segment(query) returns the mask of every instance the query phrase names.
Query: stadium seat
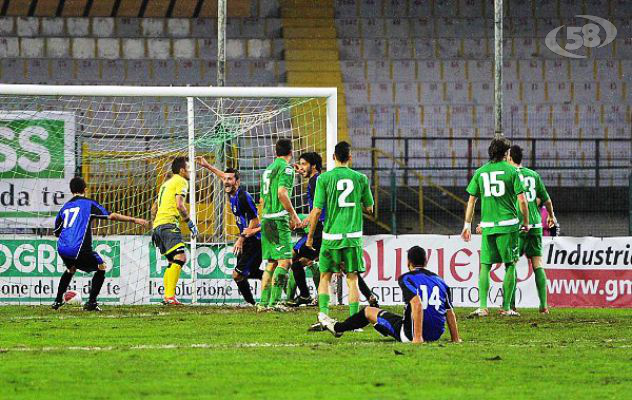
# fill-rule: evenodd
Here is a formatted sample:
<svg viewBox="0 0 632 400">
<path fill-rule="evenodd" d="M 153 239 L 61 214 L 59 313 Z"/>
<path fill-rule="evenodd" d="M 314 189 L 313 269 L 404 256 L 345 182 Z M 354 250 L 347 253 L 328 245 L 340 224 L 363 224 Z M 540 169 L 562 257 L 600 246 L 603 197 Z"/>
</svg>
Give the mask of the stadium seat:
<svg viewBox="0 0 632 400">
<path fill-rule="evenodd" d="M 116 32 L 115 27 L 115 20 L 112 18 L 98 17 L 92 19 L 92 35 L 98 38 L 101 38 L 115 36 Z"/>
<path fill-rule="evenodd" d="M 264 58 L 270 58 L 272 55 L 272 46 L 270 40 L 256 39 L 247 39 L 247 57 L 259 59 Z"/>
<path fill-rule="evenodd" d="M 116 35 L 121 37 L 128 38 L 133 38 L 140 37 L 142 33 L 141 22 L 140 18 L 116 18 L 115 21 L 116 31 Z"/>
<path fill-rule="evenodd" d="M 245 58 L 246 54 L 245 42 L 243 40 L 235 39 L 228 39 L 226 42 L 226 58 L 236 60 Z"/>
<path fill-rule="evenodd" d="M 375 131 L 377 136 L 393 136 L 393 130 L 395 129 L 396 117 L 395 108 L 386 106 L 381 105 L 377 106 L 371 106 L 371 113 L 373 122 L 372 127 Z M 385 104 L 384 102 L 379 104 Z"/>
<path fill-rule="evenodd" d="M 93 55 L 92 59 L 74 60 L 75 64 L 76 76 L 77 80 L 85 84 L 100 84 L 99 62 L 95 60 Z"/>
<path fill-rule="evenodd" d="M 412 36 L 416 39 L 426 38 L 428 39 L 434 37 L 434 19 L 426 17 L 421 17 L 410 20 Z"/>
<path fill-rule="evenodd" d="M 145 42 L 143 39 L 139 39 L 135 38 L 133 39 L 122 39 L 122 56 L 127 59 L 137 59 L 145 57 Z"/>
<path fill-rule="evenodd" d="M 570 80 L 569 71 L 569 62 L 566 60 L 543 60 L 544 64 L 544 69 L 545 77 L 546 81 L 559 81 L 566 82 Z"/>
<path fill-rule="evenodd" d="M 54 36 L 58 37 L 64 35 L 64 19 L 60 18 L 41 18 L 41 30 L 40 34 L 45 37 L 50 36 Z"/>
<path fill-rule="evenodd" d="M 435 40 L 423 39 L 414 39 L 414 58 L 418 60 L 435 59 Z"/>
<path fill-rule="evenodd" d="M 154 84 L 155 80 L 150 75 L 150 71 L 153 70 L 152 61 L 148 60 L 130 60 L 126 62 L 126 70 L 125 79 L 126 83 L 131 84 L 134 82 L 146 82 L 146 84 Z"/>
<path fill-rule="evenodd" d="M 15 36 L 15 27 L 16 23 L 15 22 L 15 18 L 11 17 L 0 17 L 0 37 Z"/>
<path fill-rule="evenodd" d="M 388 105 L 393 104 L 394 100 L 393 89 L 393 85 L 390 81 L 388 82 L 378 82 L 369 84 L 370 94 L 370 103 L 373 104 Z"/>
<path fill-rule="evenodd" d="M 494 87 L 493 82 L 471 82 L 472 94 L 472 102 L 475 104 L 482 104 L 480 105 L 489 104 L 493 104 L 494 98 Z"/>
<path fill-rule="evenodd" d="M 425 18 L 431 17 L 432 13 L 432 2 L 425 0 L 409 0 L 409 15 L 413 17 L 427 17 Z"/>
<path fill-rule="evenodd" d="M 63 85 L 67 85 L 75 83 L 75 79 L 73 75 L 73 60 L 66 58 L 61 58 L 59 59 L 51 60 L 51 72 L 52 84 Z"/>
<path fill-rule="evenodd" d="M 235 60 L 227 63 L 226 68 L 226 79 L 232 82 L 247 82 L 249 75 L 249 63 L 244 60 Z"/>
<path fill-rule="evenodd" d="M 197 44 L 199 51 L 198 57 L 205 60 L 217 60 L 217 41 L 214 39 L 197 39 Z"/>
<path fill-rule="evenodd" d="M 616 47 L 617 55 L 620 59 L 631 60 L 632 58 L 632 38 L 628 38 L 626 39 L 616 39 L 614 43 Z"/>
<path fill-rule="evenodd" d="M 440 61 L 432 61 L 421 61 L 417 62 L 418 75 L 417 76 L 419 81 L 439 81 L 442 79 L 441 70 L 441 66 Z"/>
<path fill-rule="evenodd" d="M 462 39 L 463 53 L 463 57 L 467 59 L 488 59 L 492 53 L 493 48 L 488 48 L 488 39 Z"/>
<path fill-rule="evenodd" d="M 0 56 L 0 78 L 3 83 L 24 83 L 24 60 L 17 58 L 9 58 Z"/>
<path fill-rule="evenodd" d="M 176 75 L 174 81 L 176 85 L 184 86 L 188 85 L 195 86 L 202 84 L 200 70 L 200 61 L 187 59 L 188 60 L 176 60 L 175 64 L 176 70 Z"/>
<path fill-rule="evenodd" d="M 416 72 L 416 62 L 413 60 L 394 60 L 392 63 L 393 79 L 399 82 L 414 81 L 417 75 Z"/>
<path fill-rule="evenodd" d="M 80 59 L 86 59 L 95 58 L 96 54 L 96 43 L 95 39 L 91 38 L 72 38 L 71 41 L 72 50 L 72 54 L 73 58 Z"/>
<path fill-rule="evenodd" d="M 582 81 L 593 80 L 595 73 L 595 66 L 593 62 L 588 60 L 570 60 L 571 79 L 575 81 Z"/>
<path fill-rule="evenodd" d="M 411 105 L 415 105 L 419 104 L 418 91 L 418 84 L 415 82 L 405 82 L 399 81 L 395 83 L 395 103 L 400 104 Z"/>
<path fill-rule="evenodd" d="M 451 17 L 457 15 L 458 5 L 458 0 L 434 0 L 434 15 L 440 17 Z"/>
<path fill-rule="evenodd" d="M 360 30 L 360 21 L 356 18 L 345 18 L 343 19 L 336 19 L 335 23 L 337 30 L 337 38 L 357 38 L 362 37 Z"/>
<path fill-rule="evenodd" d="M 360 31 L 363 37 L 368 39 L 373 38 L 385 38 L 385 20 L 380 18 L 359 18 L 360 26 Z"/>
<path fill-rule="evenodd" d="M 15 57 L 20 57 L 20 43 L 18 37 L 0 37 L 0 58 L 4 58 L 6 57 L 10 58 Z"/>
<path fill-rule="evenodd" d="M 150 59 L 159 60 L 166 60 L 171 58 L 171 44 L 169 39 L 161 38 L 150 38 L 146 40 L 147 50 L 147 54 Z"/>
<path fill-rule="evenodd" d="M 629 1 L 623 0 L 611 0 L 610 4 L 613 17 L 614 16 L 632 16 L 632 6 Z"/>
<path fill-rule="evenodd" d="M 20 39 L 20 56 L 24 58 L 41 58 L 45 56 L 45 44 L 44 39 L 40 38 L 34 38 L 24 37 Z"/>
<path fill-rule="evenodd" d="M 444 83 L 446 90 L 445 101 L 452 104 L 462 104 L 469 103 L 468 92 L 468 84 L 463 81 L 458 82 L 448 82 Z"/>
<path fill-rule="evenodd" d="M 202 84 L 207 85 L 215 85 L 217 81 L 217 62 L 215 61 L 201 60 L 200 67 L 200 73 L 201 77 L 200 77 Z"/>
<path fill-rule="evenodd" d="M 558 18 L 559 16 L 557 8 L 558 0 L 537 0 L 537 6 L 534 5 L 533 10 L 534 8 L 534 16 L 542 18 Z"/>
<path fill-rule="evenodd" d="M 514 52 L 511 56 L 518 59 L 530 59 L 534 57 L 537 57 L 540 53 L 537 47 L 536 38 L 513 38 L 513 43 Z M 511 46 L 512 42 L 510 41 L 506 42 L 506 46 Z M 510 47 L 504 47 L 508 49 L 505 53 L 507 55 Z"/>
<path fill-rule="evenodd" d="M 266 38 L 265 24 L 265 20 L 252 17 L 254 18 L 246 18 L 241 20 L 241 27 L 240 36 L 246 38 Z"/>
<path fill-rule="evenodd" d="M 357 6 L 355 0 L 335 0 L 335 18 L 355 18 L 358 14 Z"/>
<path fill-rule="evenodd" d="M 409 38 L 410 30 L 409 19 L 405 18 L 385 18 L 385 36 L 391 38 Z"/>
<path fill-rule="evenodd" d="M 418 100 L 414 103 L 409 103 L 412 105 L 402 105 L 398 106 L 398 129 L 410 130 L 412 128 L 418 128 L 420 125 L 420 114 L 418 105 Z M 415 91 L 417 85 L 414 85 Z M 399 103 L 398 99 L 395 100 Z"/>
<path fill-rule="evenodd" d="M 141 31 L 143 36 L 151 38 L 160 38 L 165 37 L 165 19 L 151 18 L 141 18 Z"/>
<path fill-rule="evenodd" d="M 587 81 L 583 82 L 579 81 L 575 81 L 573 84 L 574 88 L 574 101 L 578 103 L 592 103 L 597 101 L 597 95 L 596 97 L 597 90 L 597 86 L 595 82 Z"/>
<path fill-rule="evenodd" d="M 367 17 L 369 18 L 380 17 L 382 16 L 380 4 L 380 0 L 357 0 L 358 4 L 359 14 L 360 17 Z"/>
<path fill-rule="evenodd" d="M 191 20 L 191 36 L 204 39 L 209 39 L 217 37 L 217 29 L 216 20 L 205 18 L 199 18 Z"/>
<path fill-rule="evenodd" d="M 97 57 L 101 59 L 120 59 L 120 40 L 113 38 L 97 38 Z"/>
<path fill-rule="evenodd" d="M 487 81 L 491 81 L 493 78 L 493 64 L 491 61 L 475 60 L 468 60 L 467 63 L 468 80 L 472 82 Z"/>
<path fill-rule="evenodd" d="M 338 39 L 339 55 L 342 60 L 356 60 L 362 58 L 362 53 L 363 41 L 357 37 L 353 39 Z M 381 57 L 369 57 L 367 51 L 372 51 L 372 48 L 368 50 L 366 48 L 366 41 L 364 41 L 365 51 L 364 50 L 365 59 L 378 58 L 383 58 Z M 384 47 L 386 45 L 383 43 Z M 385 49 L 383 50 L 385 53 Z"/>
<path fill-rule="evenodd" d="M 431 82 L 422 82 L 419 84 L 420 90 L 420 97 L 422 104 L 427 104 L 431 105 L 442 104 L 444 103 L 443 95 L 443 91 L 441 83 Z"/>
<path fill-rule="evenodd" d="M 388 48 L 389 52 L 388 56 L 392 59 L 409 59 L 413 58 L 413 50 L 412 43 L 410 39 L 390 39 L 388 43 Z"/>
<path fill-rule="evenodd" d="M 445 59 L 449 59 L 458 58 L 462 57 L 462 48 L 463 42 L 459 39 L 453 39 L 441 38 L 436 40 L 437 52 L 439 58 Z"/>
<path fill-rule="evenodd" d="M 391 79 L 391 63 L 388 61 L 384 61 L 370 60 L 366 62 L 367 68 L 367 77 L 369 82 L 382 81 L 386 81 Z"/>
<path fill-rule="evenodd" d="M 345 90 L 347 103 L 351 105 L 364 105 L 369 104 L 369 100 L 368 87 L 366 83 L 355 83 L 345 84 Z"/>
<path fill-rule="evenodd" d="M 341 61 L 340 65 L 344 80 L 347 82 L 364 82 L 366 79 L 365 68 L 366 70 L 366 63 L 363 61 L 354 61 L 349 60 L 345 61 Z"/>
<path fill-rule="evenodd" d="M 627 97 L 630 97 L 629 92 L 627 89 L 627 85 L 620 81 L 612 81 L 604 80 L 599 82 L 599 101 L 608 104 L 625 104 Z"/>
<path fill-rule="evenodd" d="M 177 59 L 191 59 L 196 57 L 195 39 L 183 38 L 181 39 L 176 39 L 172 40 L 173 53 L 173 57 Z"/>
<path fill-rule="evenodd" d="M 362 42 L 364 50 L 364 57 L 367 59 L 383 59 L 387 57 L 387 39 L 364 39 Z M 346 49 L 348 55 L 348 49 Z"/>
<path fill-rule="evenodd" d="M 609 81 L 616 80 L 620 79 L 619 75 L 620 67 L 620 61 L 616 60 L 607 60 L 599 59 L 595 60 L 597 75 L 597 79 L 601 81 Z"/>
<path fill-rule="evenodd" d="M 107 84 L 122 84 L 124 80 L 127 60 L 115 59 L 117 60 L 102 60 L 101 62 L 102 80 L 101 78 L 102 83 Z"/>
<path fill-rule="evenodd" d="M 66 18 L 66 27 L 68 34 L 73 37 L 80 37 L 89 36 L 91 32 L 90 19 L 86 18 Z"/>
<path fill-rule="evenodd" d="M 365 105 L 363 106 L 352 106 L 348 105 L 347 107 L 350 126 L 354 127 L 364 127 L 369 128 L 371 119 L 369 107 Z M 361 129 L 365 128 L 358 128 Z"/>
<path fill-rule="evenodd" d="M 462 60 L 446 60 L 442 62 L 443 74 L 443 79 L 449 82 L 462 81 L 466 81 L 466 61 Z"/>
<path fill-rule="evenodd" d="M 39 35 L 40 19 L 33 17 L 17 17 L 16 20 L 16 32 L 19 37 L 36 37 Z"/>
</svg>

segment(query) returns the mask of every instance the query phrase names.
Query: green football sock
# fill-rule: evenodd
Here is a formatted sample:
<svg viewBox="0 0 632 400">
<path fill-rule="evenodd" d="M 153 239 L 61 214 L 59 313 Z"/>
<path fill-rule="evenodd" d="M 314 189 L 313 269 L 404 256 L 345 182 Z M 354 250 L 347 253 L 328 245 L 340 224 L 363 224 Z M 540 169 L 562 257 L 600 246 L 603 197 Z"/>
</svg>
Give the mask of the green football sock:
<svg viewBox="0 0 632 400">
<path fill-rule="evenodd" d="M 540 309 L 548 308 L 547 299 L 547 279 L 546 274 L 544 268 L 539 267 L 534 271 L 537 290 L 540 303 Z"/>
<path fill-rule="evenodd" d="M 267 304 L 268 304 L 271 292 L 271 288 L 269 285 L 267 288 L 263 288 L 262 291 L 261 295 L 260 304 L 267 306 Z"/>
<path fill-rule="evenodd" d="M 267 307 L 272 307 L 276 305 L 281 296 L 283 288 L 287 282 L 287 271 L 281 267 L 277 267 L 274 272 L 274 276 L 270 299 Z"/>
<path fill-rule="evenodd" d="M 288 281 L 286 290 L 287 300 L 291 300 L 295 298 L 297 287 L 296 281 L 295 280 L 294 275 L 292 272 L 288 272 Z"/>
<path fill-rule="evenodd" d="M 316 290 L 318 290 L 320 279 L 320 272 L 319 267 L 317 262 L 313 262 L 311 266 L 310 264 L 310 269 L 312 274 L 312 278 L 315 285 Z"/>
<path fill-rule="evenodd" d="M 352 302 L 354 303 L 349 303 L 349 311 L 351 317 L 357 313 L 358 313 L 360 305 L 359 306 L 359 302 Z"/>
<path fill-rule="evenodd" d="M 318 299 L 318 303 L 320 312 L 321 312 L 328 315 L 329 313 L 329 307 L 330 295 L 328 294 L 319 294 Z"/>
<path fill-rule="evenodd" d="M 510 310 L 511 300 L 512 296 L 514 295 L 514 291 L 516 286 L 516 273 L 515 264 L 506 264 L 505 277 L 503 283 L 503 310 L 507 311 Z"/>
<path fill-rule="evenodd" d="M 487 308 L 488 292 L 489 292 L 490 278 L 491 264 L 481 264 L 479 279 L 479 308 L 483 309 Z"/>
</svg>

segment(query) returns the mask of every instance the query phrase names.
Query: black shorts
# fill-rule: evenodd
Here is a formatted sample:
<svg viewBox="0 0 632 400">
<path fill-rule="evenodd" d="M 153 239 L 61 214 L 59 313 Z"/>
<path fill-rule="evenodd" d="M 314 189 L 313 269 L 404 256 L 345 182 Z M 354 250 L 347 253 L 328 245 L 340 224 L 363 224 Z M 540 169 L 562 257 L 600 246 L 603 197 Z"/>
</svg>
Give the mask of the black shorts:
<svg viewBox="0 0 632 400">
<path fill-rule="evenodd" d="M 248 277 L 252 272 L 260 268 L 262 261 L 262 253 L 261 240 L 255 237 L 246 238 L 242 250 L 242 251 L 237 258 L 237 264 L 235 268 L 236 272 L 245 277 Z"/>
<path fill-rule="evenodd" d="M 75 268 L 82 271 L 87 272 L 94 272 L 98 270 L 98 266 L 104 263 L 103 259 L 100 256 L 97 252 L 91 251 L 86 252 L 80 252 L 76 259 L 60 256 L 65 265 L 68 269 Z"/>
<path fill-rule="evenodd" d="M 317 259 L 319 255 L 322 243 L 322 239 L 323 227 L 322 222 L 319 222 L 316 229 L 314 234 L 313 245 L 313 250 L 306 246 L 306 243 L 308 235 L 304 235 L 294 246 L 294 250 L 298 258 L 306 258 L 313 261 Z"/>
<path fill-rule="evenodd" d="M 166 257 L 172 254 L 183 251 L 185 245 L 179 227 L 174 224 L 165 224 L 157 227 L 153 230 L 152 236 L 152 240 L 154 244 L 160 251 L 162 255 Z"/>
<path fill-rule="evenodd" d="M 400 342 L 412 342 L 412 324 L 409 322 L 405 323 L 403 317 L 385 310 L 381 310 L 378 314 L 377 322 L 374 326 L 374 329 L 384 336 L 391 337 Z"/>
</svg>

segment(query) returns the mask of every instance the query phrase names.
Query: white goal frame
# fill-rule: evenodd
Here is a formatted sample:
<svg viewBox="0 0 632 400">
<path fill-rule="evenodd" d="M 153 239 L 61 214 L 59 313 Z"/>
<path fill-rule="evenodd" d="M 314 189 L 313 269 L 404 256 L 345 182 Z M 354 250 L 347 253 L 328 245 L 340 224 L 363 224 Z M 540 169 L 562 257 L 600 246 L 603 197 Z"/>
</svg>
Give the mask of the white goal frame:
<svg viewBox="0 0 632 400">
<path fill-rule="evenodd" d="M 331 87 L 201 87 L 179 86 L 170 87 L 156 86 L 76 85 L 40 85 L 18 84 L 0 84 L 0 95 L 47 96 L 123 97 L 178 97 L 187 99 L 188 138 L 189 142 L 188 155 L 190 165 L 195 165 L 195 156 L 194 139 L 195 134 L 193 101 L 195 97 L 226 98 L 326 98 L 326 161 L 331 159 L 337 139 L 337 87 Z M 189 197 L 191 218 L 196 221 L 195 190 L 195 173 L 190 176 L 190 193 Z M 197 303 L 197 290 L 195 290 L 197 283 L 197 270 L 192 262 L 191 274 L 192 296 L 192 304 Z M 191 260 L 196 260 L 196 250 L 197 242 L 195 238 L 191 238 L 190 244 Z M 333 162 L 326 162 L 327 170 L 333 169 Z"/>
</svg>

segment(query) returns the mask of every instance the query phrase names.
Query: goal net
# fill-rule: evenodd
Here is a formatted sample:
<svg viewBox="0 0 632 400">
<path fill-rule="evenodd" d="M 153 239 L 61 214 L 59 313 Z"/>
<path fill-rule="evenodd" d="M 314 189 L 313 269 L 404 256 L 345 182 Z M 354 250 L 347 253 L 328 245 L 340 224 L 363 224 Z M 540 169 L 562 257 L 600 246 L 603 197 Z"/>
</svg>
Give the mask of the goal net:
<svg viewBox="0 0 632 400">
<path fill-rule="evenodd" d="M 274 145 L 278 138 L 292 138 L 295 160 L 303 152 L 316 151 L 327 161 L 336 139 L 336 89 L 282 88 L 223 88 L 73 87 L 21 85 L 0 85 L 0 304 L 47 304 L 54 299 L 59 279 L 65 268 L 56 250 L 56 239 L 53 234 L 54 219 L 62 205 L 70 199 L 69 180 L 75 176 L 82 176 L 87 184 L 86 196 L 100 202 L 108 211 L 148 219 L 160 185 L 170 177 L 171 162 L 175 156 L 203 157 L 220 169 L 231 167 L 240 170 L 242 187 L 248 190 L 258 203 L 260 174 L 275 158 Z M 188 204 L 201 234 L 194 240 L 184 222 L 181 227 L 187 247 L 187 265 L 183 268 L 176 293 L 181 301 L 205 304 L 229 304 L 243 301 L 231 277 L 236 261 L 231 249 L 238 231 L 221 181 L 208 171 L 199 168 L 191 175 Z M 103 257 L 108 269 L 99 301 L 108 304 L 149 304 L 161 301 L 164 293 L 162 276 L 168 263 L 151 242 L 151 229 L 127 223 L 102 220 L 93 222 L 93 249 Z M 297 175 L 292 200 L 299 213 L 307 213 L 306 182 Z M 87 297 L 92 275 L 77 271 L 70 287 Z M 255 298 L 260 295 L 260 281 L 251 280 Z"/>
</svg>

